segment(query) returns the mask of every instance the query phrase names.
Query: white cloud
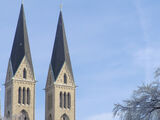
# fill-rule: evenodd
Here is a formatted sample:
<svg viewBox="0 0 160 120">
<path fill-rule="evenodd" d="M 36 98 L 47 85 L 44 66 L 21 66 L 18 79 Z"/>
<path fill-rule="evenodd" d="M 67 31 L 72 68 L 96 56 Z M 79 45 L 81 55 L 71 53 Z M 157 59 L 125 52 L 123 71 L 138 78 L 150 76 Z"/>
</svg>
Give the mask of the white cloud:
<svg viewBox="0 0 160 120">
<path fill-rule="evenodd" d="M 113 114 L 111 113 L 101 113 L 103 114 L 94 115 L 87 118 L 86 120 L 117 120 L 113 118 Z"/>
</svg>

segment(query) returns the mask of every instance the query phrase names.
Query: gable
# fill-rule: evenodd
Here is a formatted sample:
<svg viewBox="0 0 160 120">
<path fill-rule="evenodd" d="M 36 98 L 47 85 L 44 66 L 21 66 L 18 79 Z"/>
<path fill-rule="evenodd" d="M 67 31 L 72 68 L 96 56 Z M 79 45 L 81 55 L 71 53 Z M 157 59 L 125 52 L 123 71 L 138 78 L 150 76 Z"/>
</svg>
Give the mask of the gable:
<svg viewBox="0 0 160 120">
<path fill-rule="evenodd" d="M 20 80 L 35 81 L 34 73 L 32 71 L 32 65 L 31 67 L 26 57 L 25 55 L 22 61 L 15 74 L 13 78 L 13 79 Z M 26 72 L 26 78 L 24 78 L 24 69 Z"/>
<path fill-rule="evenodd" d="M 52 70 L 52 66 L 50 65 L 48 72 L 47 80 L 46 84 L 46 88 L 50 87 L 54 82 L 55 80 L 54 79 L 54 75 Z"/>
<path fill-rule="evenodd" d="M 72 72 L 71 74 L 70 70 L 67 65 L 65 61 L 65 63 L 63 65 L 61 70 L 55 82 L 55 84 L 58 84 L 71 86 L 75 86 L 75 84 L 74 80 L 72 76 Z M 64 82 L 65 78 L 66 75 L 67 83 Z"/>
</svg>

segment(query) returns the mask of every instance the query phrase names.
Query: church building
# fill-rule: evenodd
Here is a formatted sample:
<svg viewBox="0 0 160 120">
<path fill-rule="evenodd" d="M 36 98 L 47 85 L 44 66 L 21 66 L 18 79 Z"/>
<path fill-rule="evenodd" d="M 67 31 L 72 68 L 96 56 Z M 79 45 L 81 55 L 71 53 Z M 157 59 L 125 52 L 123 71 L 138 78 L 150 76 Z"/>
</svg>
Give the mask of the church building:
<svg viewBox="0 0 160 120">
<path fill-rule="evenodd" d="M 5 84 L 5 104 L 4 117 L 11 120 L 35 120 L 35 88 L 36 82 L 34 73 L 34 69 L 32 63 L 32 59 L 30 49 L 25 16 L 24 11 L 23 2 L 21 6 L 18 22 L 15 35 L 11 53 L 9 60 Z M 54 46 L 53 48 L 51 60 L 49 66 L 48 74 L 46 82 L 45 91 L 45 109 L 44 107 L 45 115 L 45 120 L 75 120 L 75 90 L 76 88 L 74 80 L 70 58 L 65 30 L 62 13 L 62 11 L 60 11 L 55 40 Z"/>
<path fill-rule="evenodd" d="M 72 69 L 69 52 L 67 42 L 64 25 L 62 14 L 62 11 L 60 11 L 59 19 L 57 29 L 54 46 L 50 64 L 49 66 L 49 70 L 47 80 L 45 91 L 46 96 L 45 101 L 46 101 L 45 105 L 46 105 L 45 109 L 46 109 L 45 113 L 46 113 L 45 119 L 48 120 L 75 120 L 75 88 L 76 88 L 73 75 Z"/>
</svg>

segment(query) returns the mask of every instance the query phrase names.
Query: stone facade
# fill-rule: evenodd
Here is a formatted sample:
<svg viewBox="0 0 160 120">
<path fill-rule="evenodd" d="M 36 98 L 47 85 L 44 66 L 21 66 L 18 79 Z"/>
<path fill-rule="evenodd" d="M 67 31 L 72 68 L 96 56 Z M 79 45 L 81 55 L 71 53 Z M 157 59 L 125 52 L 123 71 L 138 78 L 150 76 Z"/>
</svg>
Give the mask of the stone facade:
<svg viewBox="0 0 160 120">
<path fill-rule="evenodd" d="M 29 119 L 30 120 L 35 120 L 35 82 L 34 73 L 32 72 L 27 60 L 26 57 L 24 57 L 17 71 L 14 76 L 12 76 L 11 61 L 9 61 L 8 69 L 5 86 L 5 117 L 7 118 L 11 118 L 13 119 L 19 117 L 22 113 L 22 111 L 24 111 L 26 112 Z M 28 105 L 27 102 L 27 89 L 31 90 L 30 91 L 29 99 L 30 103 Z M 19 96 L 19 88 L 21 88 L 21 95 L 20 99 L 21 99 L 21 103 L 18 102 Z M 25 88 L 25 103 L 22 102 L 23 100 L 23 88 Z M 26 69 L 26 78 L 23 78 L 23 70 Z"/>
<path fill-rule="evenodd" d="M 67 40 L 65 32 L 64 24 L 63 20 L 62 11 L 60 11 L 59 19 L 58 22 L 57 29 L 54 46 L 52 54 L 51 62 L 49 68 L 48 74 L 45 91 L 45 116 L 45 120 L 75 120 L 75 92 L 76 86 L 74 80 L 70 58 L 68 47 Z"/>
<path fill-rule="evenodd" d="M 23 120 L 35 120 L 35 85 L 36 81 L 35 80 L 34 73 L 31 56 L 29 44 L 28 35 L 27 30 L 25 17 L 23 3 L 21 6 L 18 22 L 15 36 L 12 48 L 11 55 L 9 60 L 8 67 L 5 84 L 5 106 L 4 117 L 8 119 L 15 120 L 16 118 L 16 120 L 21 118 Z"/>
<path fill-rule="evenodd" d="M 63 115 L 67 115 L 69 119 L 70 120 L 75 120 L 75 87 L 76 87 L 73 79 L 71 74 L 68 69 L 66 65 L 66 63 L 65 62 L 60 72 L 56 81 L 54 80 L 52 76 L 53 76 L 53 73 L 50 65 L 48 76 L 46 87 L 46 113 L 45 120 L 50 120 L 50 119 L 50 115 L 52 119 L 51 120 L 64 120 L 63 117 Z M 66 97 L 69 92 L 71 96 L 71 107 L 69 108 L 60 107 L 60 93 L 66 93 Z M 53 102 L 51 105 L 53 106 L 50 109 L 49 107 L 49 101 L 48 99 L 51 94 Z M 64 83 L 64 77 L 65 73 L 67 77 L 67 83 Z M 63 105 L 64 107 L 64 102 L 63 103 L 62 107 Z M 66 100 L 68 103 L 67 99 Z M 63 100 L 64 101 L 64 97 Z"/>
</svg>

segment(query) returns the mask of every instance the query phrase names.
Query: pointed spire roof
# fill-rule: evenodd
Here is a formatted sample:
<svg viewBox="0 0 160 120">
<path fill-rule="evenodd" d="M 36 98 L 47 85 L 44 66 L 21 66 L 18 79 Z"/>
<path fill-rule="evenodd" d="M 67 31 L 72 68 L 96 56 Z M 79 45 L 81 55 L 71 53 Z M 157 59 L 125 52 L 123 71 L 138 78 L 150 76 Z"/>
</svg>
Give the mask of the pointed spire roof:
<svg viewBox="0 0 160 120">
<path fill-rule="evenodd" d="M 33 67 L 32 62 L 30 50 L 29 43 L 27 30 L 25 17 L 23 4 L 22 2 L 19 16 L 19 18 L 16 30 L 14 41 L 11 54 L 10 58 L 11 60 L 13 72 L 13 74 L 15 74 L 18 68 L 21 63 L 23 58 L 24 58 L 25 55 L 26 57 L 26 58 L 28 61 L 33 72 Z"/>
<path fill-rule="evenodd" d="M 68 47 L 65 31 L 64 23 L 63 20 L 62 11 L 60 11 L 60 13 L 58 23 L 56 35 L 55 40 L 53 51 L 52 55 L 51 62 L 52 67 L 55 79 L 56 80 L 64 63 L 66 62 L 66 64 L 73 78 L 73 75 L 72 68 L 71 64 L 69 52 Z"/>
</svg>

